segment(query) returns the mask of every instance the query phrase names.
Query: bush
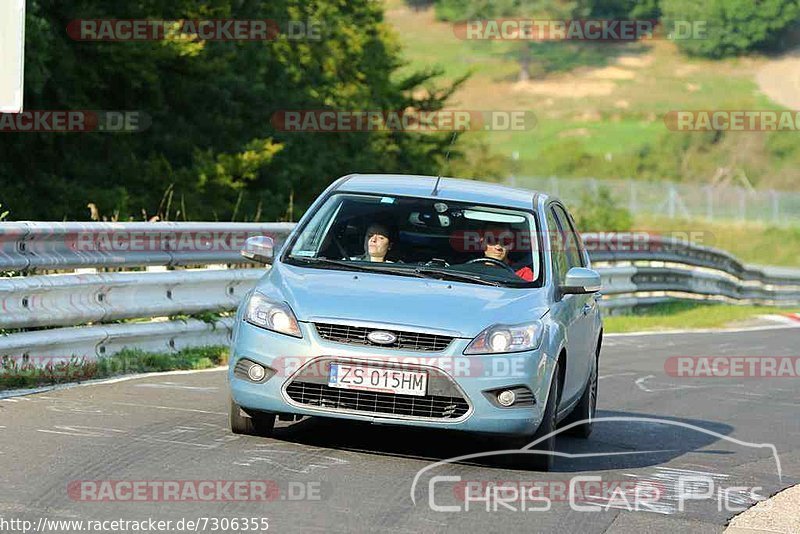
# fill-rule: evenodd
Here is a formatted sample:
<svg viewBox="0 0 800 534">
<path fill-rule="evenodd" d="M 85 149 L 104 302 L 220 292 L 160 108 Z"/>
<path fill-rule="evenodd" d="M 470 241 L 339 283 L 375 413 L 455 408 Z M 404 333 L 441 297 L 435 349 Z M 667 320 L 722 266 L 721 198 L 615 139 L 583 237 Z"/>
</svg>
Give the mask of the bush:
<svg viewBox="0 0 800 534">
<path fill-rule="evenodd" d="M 660 14 L 659 0 L 585 0 L 587 6 L 592 17 L 610 19 L 647 20 L 655 20 L 659 18 Z"/>
<path fill-rule="evenodd" d="M 680 40 L 676 41 L 682 50 L 691 55 L 714 58 L 738 55 L 752 51 L 774 49 L 780 44 L 785 32 L 800 20 L 800 2 L 796 0 L 764 0 L 756 2 L 752 0 L 707 0 L 701 3 L 694 0 L 662 0 L 663 23 L 666 28 L 673 28 L 676 21 L 705 21 L 707 30 L 705 38 Z"/>
<path fill-rule="evenodd" d="M 610 232 L 614 231 L 618 232 L 631 231 L 633 224 L 632 214 L 625 208 L 619 206 L 608 188 L 600 186 L 596 191 L 587 190 L 582 193 L 578 205 L 571 206 L 571 211 L 575 217 L 578 229 L 582 232 L 597 232 L 601 231 Z"/>
</svg>

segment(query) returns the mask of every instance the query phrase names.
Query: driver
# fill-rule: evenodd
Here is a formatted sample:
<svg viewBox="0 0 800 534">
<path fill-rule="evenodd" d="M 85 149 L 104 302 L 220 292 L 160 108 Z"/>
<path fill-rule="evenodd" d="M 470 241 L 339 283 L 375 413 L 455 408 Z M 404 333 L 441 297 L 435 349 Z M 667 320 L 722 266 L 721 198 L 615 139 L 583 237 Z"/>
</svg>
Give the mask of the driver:
<svg viewBox="0 0 800 534">
<path fill-rule="evenodd" d="M 484 250 L 484 257 L 510 265 L 508 256 L 513 240 L 513 230 L 504 227 L 494 226 L 486 229 L 481 239 L 481 243 Z M 524 266 L 515 271 L 516 275 L 524 280 L 529 282 L 533 281 L 533 271 L 529 266 Z M 486 262 L 486 265 L 492 265 L 492 262 Z"/>
<path fill-rule="evenodd" d="M 351 259 L 364 261 L 393 263 L 386 260 L 387 254 L 392 247 L 392 233 L 389 227 L 381 223 L 376 222 L 369 225 L 365 234 L 364 245 L 365 254 Z"/>
</svg>

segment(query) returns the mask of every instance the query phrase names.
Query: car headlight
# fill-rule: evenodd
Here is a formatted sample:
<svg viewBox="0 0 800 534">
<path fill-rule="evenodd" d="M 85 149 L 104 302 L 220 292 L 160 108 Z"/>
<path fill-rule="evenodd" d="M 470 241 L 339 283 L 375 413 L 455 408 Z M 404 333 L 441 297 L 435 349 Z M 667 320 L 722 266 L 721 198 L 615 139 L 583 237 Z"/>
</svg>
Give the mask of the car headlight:
<svg viewBox="0 0 800 534">
<path fill-rule="evenodd" d="M 245 311 L 244 317 L 247 322 L 256 326 L 280 333 L 295 337 L 302 338 L 302 334 L 295 316 L 289 306 L 285 303 L 274 301 L 255 291 L 250 298 Z"/>
<path fill-rule="evenodd" d="M 518 352 L 536 349 L 542 341 L 544 326 L 542 322 L 537 320 L 529 323 L 514 325 L 505 325 L 499 324 L 490 326 L 480 333 L 465 349 L 464 354 L 494 354 Z"/>
</svg>

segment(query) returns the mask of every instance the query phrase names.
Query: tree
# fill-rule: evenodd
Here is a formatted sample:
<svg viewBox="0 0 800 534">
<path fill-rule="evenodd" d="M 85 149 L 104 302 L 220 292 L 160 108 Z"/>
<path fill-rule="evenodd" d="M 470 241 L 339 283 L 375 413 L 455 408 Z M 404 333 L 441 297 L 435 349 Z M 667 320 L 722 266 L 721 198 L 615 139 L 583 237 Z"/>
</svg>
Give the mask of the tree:
<svg viewBox="0 0 800 534">
<path fill-rule="evenodd" d="M 677 41 L 682 50 L 691 55 L 715 58 L 737 55 L 757 50 L 765 50 L 777 47 L 786 31 L 800 21 L 800 0 L 763 0 L 756 2 L 752 0 L 708 0 L 701 2 L 690 0 L 662 0 L 663 21 L 666 28 L 674 28 L 679 21 L 702 22 L 707 26 L 707 34 Z"/>
<path fill-rule="evenodd" d="M 269 123 L 275 111 L 297 109 L 372 110 L 441 109 L 457 85 L 438 86 L 435 72 L 423 72 L 400 78 L 395 73 L 402 63 L 396 39 L 383 22 L 381 5 L 370 0 L 279 0 L 267 2 L 256 0 L 29 0 L 27 26 L 26 107 L 31 110 L 136 110 L 148 115 L 150 127 L 140 133 L 4 133 L 0 141 L 0 200 L 19 219 L 89 219 L 88 203 L 96 205 L 99 217 L 200 219 L 274 220 L 286 215 L 290 197 L 299 213 L 336 177 L 356 171 L 436 173 L 450 136 L 401 132 L 323 133 L 284 133 Z M 288 21 L 320 24 L 321 38 L 291 39 L 284 32 L 273 41 L 199 41 L 188 36 L 162 41 L 130 42 L 82 42 L 71 40 L 65 29 L 76 16 L 85 19 L 272 19 L 285 29 Z"/>
</svg>

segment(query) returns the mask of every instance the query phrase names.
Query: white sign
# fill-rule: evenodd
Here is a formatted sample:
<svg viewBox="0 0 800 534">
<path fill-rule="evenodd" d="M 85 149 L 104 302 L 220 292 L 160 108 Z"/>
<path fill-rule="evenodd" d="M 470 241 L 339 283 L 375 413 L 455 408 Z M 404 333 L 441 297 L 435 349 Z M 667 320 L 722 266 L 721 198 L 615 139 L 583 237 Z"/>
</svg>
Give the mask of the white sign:
<svg viewBox="0 0 800 534">
<path fill-rule="evenodd" d="M 19 113 L 23 107 L 24 44 L 25 26 L 25 0 L 0 0 L 0 113 Z"/>
</svg>

